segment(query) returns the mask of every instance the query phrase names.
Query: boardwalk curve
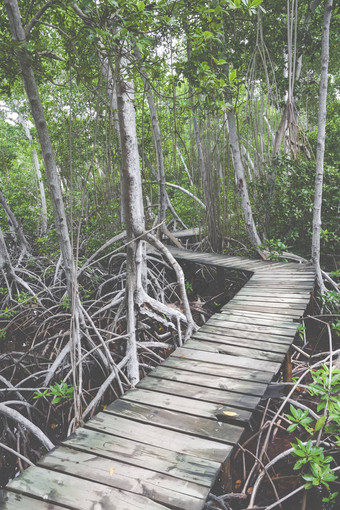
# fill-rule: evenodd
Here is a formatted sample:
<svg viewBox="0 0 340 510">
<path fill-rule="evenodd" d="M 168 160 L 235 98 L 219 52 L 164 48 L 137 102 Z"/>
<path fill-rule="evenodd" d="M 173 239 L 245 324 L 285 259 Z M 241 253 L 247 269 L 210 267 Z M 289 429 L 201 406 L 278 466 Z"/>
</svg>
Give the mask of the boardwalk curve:
<svg viewBox="0 0 340 510">
<path fill-rule="evenodd" d="M 134 388 L 98 414 L 64 442 L 10 483 L 0 496 L 0 510 L 59 510 L 63 508 L 75 510 L 158 510 L 162 509 L 201 510 L 220 469 L 241 437 L 268 385 L 278 372 L 295 336 L 299 320 L 309 303 L 315 277 L 314 268 L 295 263 L 254 261 L 246 258 L 198 253 L 170 248 L 176 258 L 202 264 L 250 271 L 253 275 L 234 298 L 208 320 L 182 347 L 178 348 Z"/>
</svg>

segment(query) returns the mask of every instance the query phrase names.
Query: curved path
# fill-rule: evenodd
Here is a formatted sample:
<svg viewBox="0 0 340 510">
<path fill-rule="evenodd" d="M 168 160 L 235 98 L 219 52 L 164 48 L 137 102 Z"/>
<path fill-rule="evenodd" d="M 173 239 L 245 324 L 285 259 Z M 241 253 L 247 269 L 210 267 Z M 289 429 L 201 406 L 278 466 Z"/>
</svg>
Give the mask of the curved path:
<svg viewBox="0 0 340 510">
<path fill-rule="evenodd" d="M 241 258 L 198 253 L 170 248 L 176 258 L 199 263 L 252 272 L 252 277 L 231 301 L 209 319 L 205 325 L 138 384 L 137 388 L 129 391 L 88 422 L 60 446 L 47 454 L 37 466 L 31 467 L 10 483 L 0 498 L 0 510 L 56 510 L 64 508 L 75 510 L 155 510 L 168 509 L 201 510 L 221 468 L 242 435 L 268 385 L 277 374 L 295 336 L 299 320 L 308 305 L 314 284 L 314 268 L 293 263 L 272 263 Z"/>
</svg>

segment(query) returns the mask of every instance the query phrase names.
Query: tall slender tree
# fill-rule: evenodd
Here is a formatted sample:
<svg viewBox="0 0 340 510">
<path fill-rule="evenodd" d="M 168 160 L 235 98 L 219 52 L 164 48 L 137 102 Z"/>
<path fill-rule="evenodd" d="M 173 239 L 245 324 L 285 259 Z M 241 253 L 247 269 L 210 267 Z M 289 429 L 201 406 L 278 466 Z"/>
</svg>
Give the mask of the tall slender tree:
<svg viewBox="0 0 340 510">
<path fill-rule="evenodd" d="M 321 70 L 319 94 L 318 121 L 317 147 L 316 154 L 316 166 L 315 189 L 313 216 L 312 256 L 312 260 L 316 268 L 318 284 L 322 293 L 326 290 L 323 281 L 320 265 L 320 252 L 321 216 L 323 188 L 324 166 L 325 136 L 327 109 L 328 68 L 329 58 L 329 39 L 330 27 L 333 3 L 333 0 L 325 0 L 324 5 L 324 12 L 322 32 L 321 57 Z"/>
</svg>

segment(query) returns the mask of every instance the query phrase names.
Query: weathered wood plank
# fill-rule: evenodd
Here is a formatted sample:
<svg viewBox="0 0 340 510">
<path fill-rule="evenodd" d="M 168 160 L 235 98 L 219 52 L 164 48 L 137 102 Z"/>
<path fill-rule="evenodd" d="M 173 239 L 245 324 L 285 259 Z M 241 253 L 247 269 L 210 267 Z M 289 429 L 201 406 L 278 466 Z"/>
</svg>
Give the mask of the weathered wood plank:
<svg viewBox="0 0 340 510">
<path fill-rule="evenodd" d="M 233 298 L 238 301 L 242 300 L 243 301 L 251 301 L 265 303 L 275 303 L 279 304 L 281 303 L 285 305 L 291 306 L 298 309 L 305 309 L 310 300 L 310 296 L 307 296 L 296 299 L 290 298 L 283 298 L 279 297 L 271 296 L 266 297 L 262 295 L 261 296 L 257 295 L 247 294 L 239 292 L 237 295 L 237 298 Z"/>
<path fill-rule="evenodd" d="M 201 360 L 178 358 L 174 357 L 167 358 L 162 364 L 162 367 L 175 368 L 179 370 L 188 370 L 196 373 L 220 376 L 223 377 L 227 377 L 242 381 L 252 381 L 264 384 L 269 383 L 272 379 L 272 374 L 268 372 L 264 372 L 253 369 L 238 367 L 231 365 L 230 366 L 214 363 L 206 362 Z"/>
<path fill-rule="evenodd" d="M 214 334 L 223 335 L 236 338 L 254 340 L 262 340 L 266 337 L 269 343 L 271 341 L 276 343 L 289 344 L 293 341 L 294 336 L 292 333 L 291 337 L 265 333 L 252 332 L 247 330 L 227 328 L 214 324 L 207 323 L 200 328 L 199 332 L 207 335 Z"/>
<path fill-rule="evenodd" d="M 235 418 L 237 421 L 248 422 L 251 416 L 251 412 L 239 409 L 242 402 L 244 409 L 247 403 L 249 408 L 254 410 L 259 400 L 255 397 L 249 397 L 248 399 L 240 394 L 232 394 L 231 398 L 221 398 L 217 404 L 193 398 L 188 398 L 179 396 L 180 389 L 177 386 L 185 386 L 185 384 L 168 381 L 166 392 L 161 392 L 165 387 L 165 385 L 157 391 L 154 390 L 158 382 L 154 379 L 147 383 L 149 389 L 139 388 L 129 390 L 124 396 L 123 401 L 127 400 L 135 404 L 141 404 L 149 407 L 148 414 L 148 419 L 152 418 L 150 422 L 164 425 L 179 430 L 186 430 L 184 426 L 189 427 L 189 430 L 193 430 L 192 423 L 193 421 L 192 416 L 214 420 L 225 411 L 237 411 Z M 202 396 L 204 392 L 199 386 L 198 388 L 193 387 L 191 393 Z M 220 434 L 218 429 L 218 436 L 214 435 L 215 424 L 210 436 L 211 438 L 220 440 Z M 131 408 L 136 415 L 134 419 L 139 419 L 139 415 L 137 415 L 138 405 Z M 117 409 L 114 403 L 108 407 L 106 411 L 110 411 L 114 408 Z M 239 430 L 232 429 L 231 433 L 239 434 Z M 164 412 L 162 410 L 175 411 L 174 413 Z M 202 428 L 203 423 L 200 423 L 200 431 Z M 162 411 L 155 409 L 160 407 Z M 186 389 L 189 394 L 190 389 Z M 133 418 L 132 413 L 129 417 Z M 159 382 L 159 386 L 163 385 Z M 167 424 L 164 420 L 168 420 Z M 205 423 L 205 427 L 209 426 Z"/>
<path fill-rule="evenodd" d="M 274 314 L 278 313 L 281 315 L 288 315 L 297 318 L 302 317 L 304 310 L 298 310 L 291 308 L 273 307 L 272 305 L 268 306 L 263 305 L 259 304 L 246 304 L 243 302 L 239 302 L 234 300 L 223 307 L 224 310 L 229 310 L 238 309 L 244 311 L 254 311 L 267 313 Z"/>
<path fill-rule="evenodd" d="M 241 304 L 247 306 L 261 306 L 265 309 L 269 308 L 274 309 L 278 309 L 279 312 L 283 312 L 285 310 L 293 310 L 294 312 L 298 312 L 303 313 L 306 308 L 306 306 L 302 304 L 296 303 L 292 304 L 288 303 L 280 303 L 273 300 L 269 302 L 262 301 L 260 298 L 253 299 L 249 299 L 245 297 L 242 298 L 234 297 L 232 301 L 234 305 Z"/>
<path fill-rule="evenodd" d="M 248 288 L 246 284 L 237 294 L 239 296 L 246 296 L 246 295 L 251 297 L 258 296 L 268 299 L 272 298 L 277 299 L 292 300 L 292 302 L 298 301 L 299 303 L 302 299 L 304 301 L 310 298 L 310 292 L 290 293 L 285 293 L 283 289 L 276 289 L 264 288 L 260 289 Z"/>
<path fill-rule="evenodd" d="M 208 488 L 167 475 L 118 461 L 114 461 L 88 453 L 61 446 L 45 457 L 39 462 L 39 466 L 52 470 L 72 475 L 76 473 L 77 477 L 99 483 L 112 487 L 144 496 L 158 503 L 163 503 L 175 508 L 192 509 L 201 510 L 209 491 Z"/>
<path fill-rule="evenodd" d="M 188 348 L 207 351 L 208 352 L 212 352 L 225 354 L 229 354 L 235 356 L 246 356 L 255 360 L 265 360 L 277 362 L 282 363 L 285 357 L 285 353 L 277 353 L 266 351 L 261 350 L 253 348 L 243 347 L 223 343 L 211 342 L 191 339 L 184 345 Z"/>
<path fill-rule="evenodd" d="M 35 497 L 49 503 L 63 505 L 73 510 L 93 510 L 97 508 L 102 508 L 106 510 L 145 510 L 145 508 L 152 510 L 168 510 L 168 507 L 155 502 L 146 497 L 117 489 L 98 483 L 86 480 L 71 475 L 53 471 L 36 466 L 28 469 L 10 483 L 10 489 L 17 492 Z"/>
<path fill-rule="evenodd" d="M 221 344 L 226 344 L 231 345 L 237 347 L 256 349 L 277 353 L 286 353 L 292 341 L 292 340 L 285 336 L 285 342 L 280 343 L 274 342 L 271 338 L 269 342 L 267 339 L 263 341 L 259 340 L 255 340 L 251 338 L 245 336 L 245 338 L 238 337 L 223 333 L 219 334 L 213 333 L 209 333 L 209 335 L 199 330 L 193 335 L 192 335 L 191 339 Z M 186 342 L 186 347 L 188 346 Z"/>
<path fill-rule="evenodd" d="M 205 403 L 214 403 L 225 406 L 230 406 L 242 409 L 255 409 L 259 402 L 259 398 L 257 397 L 232 392 L 221 389 L 212 389 L 204 386 L 204 387 L 187 382 L 183 383 L 179 381 L 163 379 L 159 380 L 158 378 L 149 377 L 144 379 L 138 384 L 138 388 L 164 393 L 168 393 L 180 397 L 185 397 L 188 399 L 203 401 Z M 184 402 L 179 402 L 177 409 L 182 412 L 181 408 Z M 176 405 L 179 399 L 172 399 L 173 404 Z M 213 407 L 211 407 L 213 416 L 217 416 Z M 208 411 L 209 407 L 204 405 L 204 409 Z M 250 416 L 244 415 L 245 418 Z M 190 410 L 185 412 L 190 412 Z"/>
<path fill-rule="evenodd" d="M 218 462 L 223 462 L 233 448 L 228 444 L 196 436 L 189 433 L 182 433 L 171 430 L 166 430 L 162 427 L 146 424 L 116 416 L 112 414 L 101 412 L 86 424 L 86 428 L 103 432 L 131 439 L 143 443 L 202 458 Z M 213 423 L 210 419 L 208 423 Z"/>
<path fill-rule="evenodd" d="M 211 353 L 204 351 L 200 351 L 184 348 L 186 347 L 181 347 L 176 350 L 171 356 L 180 358 L 189 359 L 193 359 L 201 361 L 206 361 L 212 363 L 231 365 L 236 367 L 247 368 L 253 368 L 254 364 L 254 360 L 250 358 L 245 357 L 239 358 L 239 357 L 222 354 Z M 258 360 L 256 364 L 257 369 L 261 371 L 266 371 L 275 374 L 278 370 L 280 368 L 280 364 L 274 362 Z"/>
<path fill-rule="evenodd" d="M 73 435 L 64 442 L 65 446 L 69 446 L 73 448 L 107 458 L 113 461 L 120 461 L 149 469 L 191 482 L 197 483 L 206 487 L 210 487 L 214 481 L 218 472 L 220 466 L 219 462 L 211 461 L 203 458 L 199 458 L 166 449 L 120 437 L 88 429 L 79 428 Z"/>
<path fill-rule="evenodd" d="M 291 324 L 293 328 L 297 327 L 297 320 L 295 317 L 291 317 L 286 315 L 280 315 L 276 313 L 274 318 L 272 314 L 266 312 L 244 311 L 236 308 L 232 310 L 228 307 L 228 303 L 223 306 L 219 313 L 230 317 L 235 316 L 247 318 L 251 319 L 255 318 L 263 320 L 267 320 L 268 319 L 275 324 L 279 321 L 283 321 Z"/>
<path fill-rule="evenodd" d="M 235 322 L 238 324 L 250 324 L 259 325 L 274 326 L 288 329 L 294 333 L 298 325 L 290 320 L 271 319 L 262 314 L 262 316 L 246 315 L 239 314 L 235 313 L 226 313 L 222 310 L 219 314 L 215 314 L 216 319 L 220 317 L 224 320 L 230 322 Z"/>
<path fill-rule="evenodd" d="M 234 379 L 226 377 L 222 377 L 215 374 L 212 375 L 205 373 L 202 378 L 202 372 L 199 372 L 199 367 L 197 367 L 197 372 L 186 370 L 182 370 L 174 368 L 168 368 L 162 364 L 153 370 L 149 375 L 148 380 L 152 378 L 162 379 L 176 381 L 200 386 L 206 389 L 210 388 L 224 390 L 232 393 L 235 392 L 248 395 L 262 396 L 266 389 L 267 385 L 263 383 L 259 383 L 252 381 Z"/>
<path fill-rule="evenodd" d="M 229 330 L 232 334 L 234 330 L 249 332 L 252 332 L 271 336 L 276 335 L 284 337 L 294 338 L 295 334 L 291 329 L 281 328 L 280 327 L 268 326 L 264 324 L 260 325 L 250 325 L 242 323 L 237 323 L 230 321 L 225 320 L 224 316 L 216 315 L 209 319 L 206 323 L 201 329 L 205 326 L 216 326 L 225 328 L 227 333 Z"/>
<path fill-rule="evenodd" d="M 55 504 L 52 506 L 51 504 L 44 501 L 40 501 L 34 498 L 26 496 L 22 494 L 8 491 L 10 490 L 0 489 L 0 509 L 3 510 L 62 510 L 66 508 Z"/>
</svg>

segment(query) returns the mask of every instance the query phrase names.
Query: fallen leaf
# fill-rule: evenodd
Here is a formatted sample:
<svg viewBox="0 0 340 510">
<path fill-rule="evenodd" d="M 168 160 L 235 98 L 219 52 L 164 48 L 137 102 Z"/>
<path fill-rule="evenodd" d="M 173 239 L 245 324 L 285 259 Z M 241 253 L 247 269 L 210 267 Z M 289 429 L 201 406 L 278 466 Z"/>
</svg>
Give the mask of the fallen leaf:
<svg viewBox="0 0 340 510">
<path fill-rule="evenodd" d="M 235 485 L 235 489 L 239 489 L 240 488 L 242 483 L 241 480 L 236 480 Z"/>
<path fill-rule="evenodd" d="M 223 411 L 223 414 L 229 416 L 238 416 L 238 413 L 230 411 Z"/>
<path fill-rule="evenodd" d="M 115 468 L 111 467 L 109 471 L 111 477 L 112 475 L 113 477 L 113 475 L 115 472 Z"/>
</svg>

